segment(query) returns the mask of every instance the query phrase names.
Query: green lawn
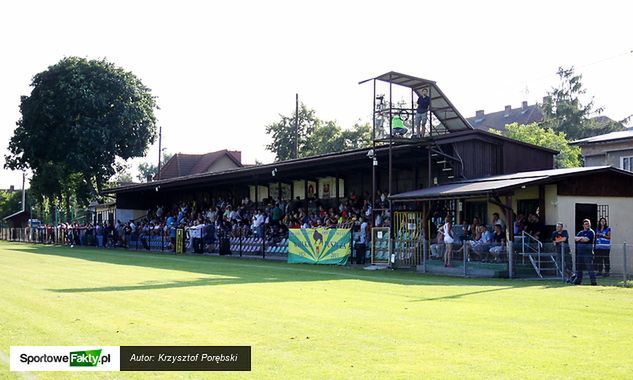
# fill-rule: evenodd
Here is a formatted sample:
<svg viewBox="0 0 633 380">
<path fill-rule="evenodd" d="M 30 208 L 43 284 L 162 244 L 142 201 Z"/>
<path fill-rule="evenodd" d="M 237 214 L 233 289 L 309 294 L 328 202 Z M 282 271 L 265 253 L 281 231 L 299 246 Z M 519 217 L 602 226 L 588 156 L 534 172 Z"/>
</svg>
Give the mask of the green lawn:
<svg viewBox="0 0 633 380">
<path fill-rule="evenodd" d="M 253 358 L 251 373 L 155 372 L 82 373 L 32 372 L 26 378 L 245 378 L 301 379 L 422 378 L 631 378 L 633 361 L 627 348 L 633 341 L 633 290 L 614 286 L 568 286 L 558 282 L 451 278 L 392 271 L 373 272 L 339 267 L 313 266 L 231 258 L 177 256 L 120 251 L 37 246 L 0 242 L 0 378 L 22 378 L 9 372 L 8 359 L 10 345 L 251 345 Z"/>
</svg>

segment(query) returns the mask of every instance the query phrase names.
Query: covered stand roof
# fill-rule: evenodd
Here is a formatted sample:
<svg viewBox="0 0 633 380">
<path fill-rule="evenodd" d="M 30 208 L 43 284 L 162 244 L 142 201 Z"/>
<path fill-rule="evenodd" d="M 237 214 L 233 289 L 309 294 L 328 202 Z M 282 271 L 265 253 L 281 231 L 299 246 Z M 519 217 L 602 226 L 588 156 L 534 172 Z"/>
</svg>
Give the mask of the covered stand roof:
<svg viewBox="0 0 633 380">
<path fill-rule="evenodd" d="M 589 174 L 595 174 L 603 172 L 613 172 L 633 176 L 633 173 L 624 171 L 608 166 L 598 166 L 596 167 L 588 167 L 546 170 L 516 173 L 514 174 L 494 176 L 462 181 L 393 195 L 389 198 L 394 201 L 418 201 L 440 199 L 450 199 L 471 197 L 497 193 L 510 190 L 524 186 L 551 183 L 567 177 Z"/>
<path fill-rule="evenodd" d="M 437 85 L 435 81 L 433 81 L 391 71 L 382 75 L 359 82 L 359 84 L 365 83 L 372 80 L 377 80 L 409 88 L 415 92 L 418 97 L 421 95 L 423 89 L 428 89 L 431 100 L 430 109 L 432 113 L 441 123 L 440 129 L 444 129 L 448 132 L 454 132 L 473 129 L 469 122 L 458 111 Z"/>
</svg>

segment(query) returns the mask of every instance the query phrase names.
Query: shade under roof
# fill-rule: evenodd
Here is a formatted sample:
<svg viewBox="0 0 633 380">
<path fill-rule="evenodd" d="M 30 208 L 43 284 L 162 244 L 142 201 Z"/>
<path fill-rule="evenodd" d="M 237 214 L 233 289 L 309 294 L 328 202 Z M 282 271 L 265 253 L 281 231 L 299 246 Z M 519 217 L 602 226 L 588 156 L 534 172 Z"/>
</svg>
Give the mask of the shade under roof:
<svg viewBox="0 0 633 380">
<path fill-rule="evenodd" d="M 463 117 L 441 90 L 434 81 L 416 77 L 391 71 L 374 78 L 368 79 L 358 83 L 361 84 L 373 80 L 377 80 L 405 87 L 410 88 L 415 92 L 417 96 L 420 96 L 423 89 L 428 89 L 431 97 L 430 109 L 435 118 L 440 121 L 442 127 L 449 132 L 454 132 L 473 129 L 469 122 Z"/>
</svg>

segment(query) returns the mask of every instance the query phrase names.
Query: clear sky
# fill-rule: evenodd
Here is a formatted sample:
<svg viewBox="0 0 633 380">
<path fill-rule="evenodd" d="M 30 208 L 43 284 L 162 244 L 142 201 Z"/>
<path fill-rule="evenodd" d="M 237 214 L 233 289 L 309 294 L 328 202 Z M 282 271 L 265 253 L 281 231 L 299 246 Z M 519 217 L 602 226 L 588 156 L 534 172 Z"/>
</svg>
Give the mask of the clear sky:
<svg viewBox="0 0 633 380">
<path fill-rule="evenodd" d="M 506 105 L 519 106 L 524 99 L 533 105 L 556 83 L 556 68 L 574 65 L 583 77 L 583 84 L 607 116 L 619 120 L 633 113 L 633 33 L 631 27 L 632 5 L 625 1 L 405 1 L 217 1 L 32 1 L 1 1 L 0 6 L 1 65 L 0 69 L 0 166 L 4 166 L 4 155 L 18 118 L 20 96 L 29 94 L 31 77 L 68 55 L 95 59 L 104 58 L 136 74 L 159 99 L 158 122 L 163 128 L 163 145 L 168 152 L 200 153 L 227 148 L 242 151 L 243 163 L 270 162 L 274 156 L 263 147 L 269 140 L 264 127 L 294 110 L 295 93 L 323 119 L 336 119 L 342 127 L 350 127 L 356 120 L 369 121 L 372 104 L 371 84 L 358 85 L 359 81 L 393 70 L 435 81 L 464 116 L 473 116 L 476 110 L 499 111 Z M 21 174 L 0 169 L 0 188 L 21 187 Z M 149 149 L 147 160 L 157 161 L 157 143 Z"/>
</svg>

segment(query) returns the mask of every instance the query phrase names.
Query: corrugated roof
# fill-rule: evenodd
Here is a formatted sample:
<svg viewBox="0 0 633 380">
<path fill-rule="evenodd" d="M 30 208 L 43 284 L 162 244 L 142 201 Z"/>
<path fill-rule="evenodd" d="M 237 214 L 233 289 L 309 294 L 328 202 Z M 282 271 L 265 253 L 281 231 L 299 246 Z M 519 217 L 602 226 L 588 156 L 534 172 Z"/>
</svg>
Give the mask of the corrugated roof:
<svg viewBox="0 0 633 380">
<path fill-rule="evenodd" d="M 574 141 L 569 144 L 577 145 L 585 145 L 595 143 L 601 143 L 610 142 L 616 140 L 629 139 L 633 139 L 633 128 L 622 131 L 613 132 L 606 134 L 590 137 Z"/>
<path fill-rule="evenodd" d="M 598 166 L 596 167 L 568 168 L 516 173 L 512 174 L 487 177 L 469 180 L 397 194 L 390 197 L 391 200 L 398 201 L 425 200 L 447 198 L 455 198 L 478 195 L 484 195 L 490 193 L 513 189 L 522 186 L 552 182 L 570 176 L 607 171 L 633 176 L 633 173 L 624 171 L 608 166 Z"/>
<path fill-rule="evenodd" d="M 415 92 L 417 96 L 421 95 L 423 89 L 428 89 L 431 97 L 430 110 L 435 117 L 448 132 L 451 132 L 474 129 L 469 123 L 458 111 L 437 85 L 435 81 L 433 81 L 392 71 L 382 75 L 359 82 L 361 84 L 371 80 L 378 80 L 409 88 Z"/>
</svg>

